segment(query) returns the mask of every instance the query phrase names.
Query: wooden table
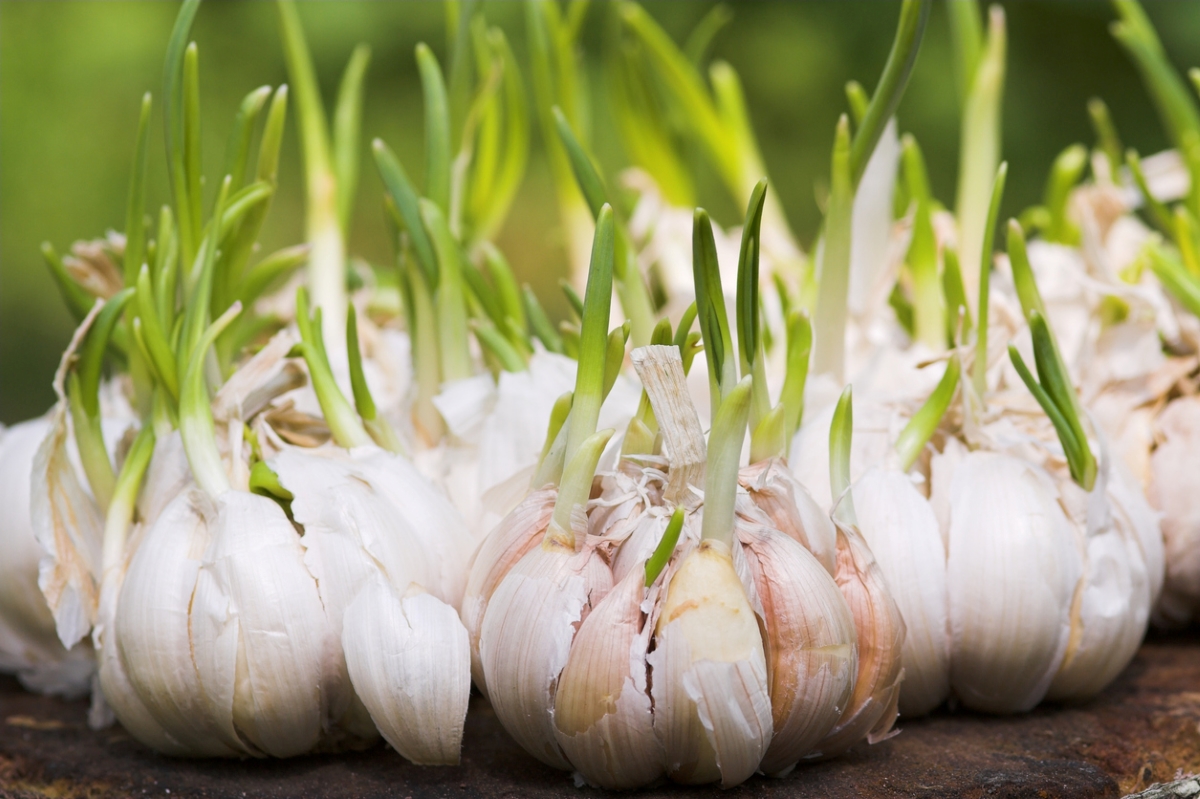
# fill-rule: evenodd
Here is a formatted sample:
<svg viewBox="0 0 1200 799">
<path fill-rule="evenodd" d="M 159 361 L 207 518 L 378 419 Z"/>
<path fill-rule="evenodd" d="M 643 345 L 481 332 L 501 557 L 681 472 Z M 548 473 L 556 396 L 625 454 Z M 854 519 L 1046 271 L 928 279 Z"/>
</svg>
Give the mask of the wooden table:
<svg viewBox="0 0 1200 799">
<path fill-rule="evenodd" d="M 642 793 L 647 796 L 807 797 L 1119 797 L 1184 774 L 1200 773 L 1200 629 L 1181 634 L 1150 637 L 1127 672 L 1101 697 L 1080 707 L 1047 706 L 1020 717 L 989 717 L 946 708 L 925 719 L 902 722 L 900 735 L 874 746 L 862 745 L 836 761 L 802 767 L 782 781 L 757 777 L 735 790 L 687 789 L 668 784 Z M 149 796 L 188 799 L 195 797 L 334 797 L 344 799 L 375 797 L 581 797 L 602 795 L 599 791 L 575 788 L 570 775 L 548 769 L 529 757 L 507 737 L 484 700 L 474 697 L 467 725 L 462 768 L 448 769 L 413 767 L 383 745 L 366 752 L 278 761 L 189 761 L 164 758 L 141 747 L 118 727 L 98 732 L 86 728 L 86 702 L 67 702 L 26 694 L 12 679 L 0 678 L 0 797 L 104 798 Z"/>
</svg>

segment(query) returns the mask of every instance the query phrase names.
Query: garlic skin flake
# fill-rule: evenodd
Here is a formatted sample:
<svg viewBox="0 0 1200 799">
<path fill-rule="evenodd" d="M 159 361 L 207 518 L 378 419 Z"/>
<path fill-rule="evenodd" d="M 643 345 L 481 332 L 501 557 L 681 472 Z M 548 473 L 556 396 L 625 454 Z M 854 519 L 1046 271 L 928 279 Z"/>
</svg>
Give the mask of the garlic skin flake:
<svg viewBox="0 0 1200 799">
<path fill-rule="evenodd" d="M 1041 468 L 1006 454 L 980 451 L 966 453 L 954 471 L 949 485 L 947 586 L 950 600 L 951 687 L 969 708 L 998 713 L 1026 712 L 1042 700 L 1064 659 L 1071 631 L 1069 611 L 1083 568 L 1073 529 L 1057 500 L 1054 482 Z"/>
<path fill-rule="evenodd" d="M 675 781 L 692 785 L 720 781 L 723 787 L 737 785 L 755 773 L 772 740 L 773 723 L 766 657 L 757 619 L 734 567 L 732 552 L 723 542 L 707 539 L 686 556 L 671 579 L 655 631 L 657 647 L 649 658 L 652 669 L 652 693 L 656 710 L 655 725 L 665 745 L 668 775 Z"/>
</svg>

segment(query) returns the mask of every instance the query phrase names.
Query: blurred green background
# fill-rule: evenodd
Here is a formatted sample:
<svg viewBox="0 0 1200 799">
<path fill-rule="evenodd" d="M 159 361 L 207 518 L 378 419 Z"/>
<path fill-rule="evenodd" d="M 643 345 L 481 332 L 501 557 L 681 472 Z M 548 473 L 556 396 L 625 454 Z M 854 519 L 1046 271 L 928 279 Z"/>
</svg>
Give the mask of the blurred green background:
<svg viewBox="0 0 1200 799">
<path fill-rule="evenodd" d="M 0 421 L 11 423 L 44 412 L 54 400 L 49 382 L 73 326 L 39 256 L 43 240 L 63 251 L 76 239 L 94 237 L 121 226 L 140 97 L 148 89 L 159 100 L 163 55 L 177 7 L 173 2 L 53 2 L 6 0 L 0 3 Z M 852 77 L 871 89 L 887 56 L 898 9 L 893 2 L 737 2 L 733 21 L 715 39 L 711 56 L 729 61 L 742 77 L 761 149 L 790 221 L 807 248 L 820 219 L 813 188 L 826 182 L 835 121 L 845 107 L 843 84 Z M 1107 100 L 1125 143 L 1149 154 L 1167 143 L 1133 68 L 1107 32 L 1114 12 L 1102 2 L 1003 3 L 1008 16 L 1009 64 L 1004 113 L 1004 157 L 1011 163 L 1004 213 L 1011 214 L 1038 200 L 1049 163 L 1062 148 L 1075 141 L 1092 142 L 1085 101 L 1096 94 Z M 417 41 L 426 41 L 445 58 L 445 11 L 438 2 L 312 2 L 299 6 L 327 103 L 331 101 L 347 57 L 359 41 L 372 45 L 362 144 L 379 135 L 397 152 L 417 181 L 422 179 L 422 99 L 412 54 Z M 203 5 L 192 33 L 200 48 L 205 165 L 219 164 L 237 103 L 249 89 L 286 80 L 274 6 L 267 2 L 222 2 Z M 946 10 L 940 3 L 934 10 L 920 57 L 898 116 L 902 126 L 922 143 L 937 196 L 952 206 L 957 162 L 958 112 Z M 534 150 L 527 175 L 499 242 L 522 279 L 551 287 L 566 270 L 554 194 L 535 129 Z M 266 251 L 301 240 L 303 220 L 299 151 L 295 128 L 288 128 L 279 188 L 263 237 Z M 608 116 L 598 68 L 607 4 L 597 2 L 589 13 L 586 41 L 591 90 L 593 147 L 610 173 L 626 163 Z M 391 258 L 381 204 L 381 185 L 365 150 L 350 250 L 378 264 Z M 1200 3 L 1152 2 L 1146 6 L 1172 58 L 1179 68 L 1200 64 Z M 679 42 L 713 3 L 676 1 L 644 4 Z M 520 59 L 525 59 L 523 13 L 518 3 L 490 1 L 484 6 L 489 19 L 505 28 Z M 157 103 L 148 208 L 167 201 L 160 107 Z M 713 179 L 699 180 L 701 200 L 723 224 L 735 223 L 739 212 Z M 541 291 L 553 309 L 559 292 Z"/>
</svg>

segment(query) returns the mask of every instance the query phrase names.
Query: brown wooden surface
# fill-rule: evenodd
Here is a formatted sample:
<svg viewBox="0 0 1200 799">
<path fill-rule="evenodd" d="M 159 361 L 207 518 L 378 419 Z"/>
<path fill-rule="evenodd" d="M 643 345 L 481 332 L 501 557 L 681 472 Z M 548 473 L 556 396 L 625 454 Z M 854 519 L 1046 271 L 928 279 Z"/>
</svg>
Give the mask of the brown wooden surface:
<svg viewBox="0 0 1200 799">
<path fill-rule="evenodd" d="M 804 766 L 784 780 L 754 779 L 732 791 L 661 786 L 642 793 L 649 796 L 802 797 L 1117 797 L 1181 775 L 1200 772 L 1200 631 L 1168 637 L 1152 635 L 1126 673 L 1100 698 L 1077 707 L 1048 706 L 1022 717 L 994 718 L 944 708 L 928 718 L 900 723 L 901 734 L 874 746 L 863 745 L 836 761 Z M 576 789 L 569 775 L 548 769 L 523 753 L 504 733 L 484 700 L 474 697 L 468 720 L 462 768 L 451 769 L 412 767 L 384 745 L 366 752 L 278 761 L 191 761 L 166 759 L 143 748 L 117 727 L 96 733 L 85 726 L 86 703 L 52 700 L 24 693 L 12 679 L 0 678 L 0 797 L 114 797 L 336 797 L 340 799 L 378 797 L 582 797 L 601 792 Z"/>
</svg>

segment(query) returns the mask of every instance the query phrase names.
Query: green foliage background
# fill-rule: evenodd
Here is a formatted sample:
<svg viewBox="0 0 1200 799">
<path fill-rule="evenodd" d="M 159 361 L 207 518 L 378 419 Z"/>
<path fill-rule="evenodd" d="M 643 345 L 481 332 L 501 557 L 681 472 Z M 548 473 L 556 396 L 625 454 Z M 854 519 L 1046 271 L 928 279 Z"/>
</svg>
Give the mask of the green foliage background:
<svg viewBox="0 0 1200 799">
<path fill-rule="evenodd" d="M 167 200 L 160 101 L 162 59 L 177 6 L 170 2 L 54 2 L 6 0 L 0 3 L 0 422 L 11 423 L 42 413 L 53 402 L 50 379 L 73 326 L 42 263 L 38 246 L 48 240 L 63 252 L 75 239 L 96 237 L 122 224 L 140 95 L 149 89 L 157 101 L 148 207 L 156 208 Z M 826 181 L 835 120 L 845 107 L 843 84 L 852 77 L 871 89 L 887 55 L 899 5 L 883 1 L 760 2 L 732 4 L 735 18 L 716 38 L 711 55 L 730 61 L 742 77 L 762 151 L 789 218 L 807 247 L 821 218 L 816 199 Z M 1004 156 L 1010 163 L 1005 215 L 1036 202 L 1053 156 L 1073 141 L 1092 143 L 1085 102 L 1096 94 L 1107 100 L 1125 144 L 1151 154 L 1167 143 L 1133 68 L 1106 31 L 1113 11 L 1103 2 L 1003 3 L 1009 18 L 1009 65 L 1004 114 Z M 373 51 L 367 86 L 363 147 L 375 135 L 386 139 L 418 182 L 423 172 L 421 98 L 412 49 L 423 40 L 445 59 L 445 13 L 438 2 L 372 2 L 311 0 L 299 6 L 328 103 L 354 44 L 365 40 Z M 212 2 L 202 6 L 192 35 L 200 47 L 205 161 L 211 193 L 237 103 L 253 87 L 287 81 L 274 6 L 268 2 Z M 957 159 L 958 113 L 946 11 L 936 5 L 918 63 L 899 113 L 901 128 L 915 133 L 924 150 L 936 195 L 952 206 Z M 535 128 L 531 165 L 500 242 L 521 279 L 536 285 L 552 310 L 561 310 L 555 284 L 566 271 L 554 194 Z M 285 141 L 279 188 L 264 234 L 265 251 L 299 241 L 304 233 L 300 157 L 293 115 Z M 608 116 L 599 65 L 610 6 L 597 1 L 590 12 L 587 36 L 594 148 L 610 172 L 626 162 Z M 350 251 L 379 264 L 391 258 L 381 206 L 381 186 L 366 149 Z M 1200 66 L 1200 4 L 1162 1 L 1146 6 L 1177 67 Z M 712 2 L 651 0 L 644 5 L 681 42 Z M 519 3 L 492 0 L 484 6 L 489 19 L 503 26 L 524 59 L 524 18 Z M 740 213 L 713 177 L 700 172 L 700 197 L 720 223 L 735 223 Z"/>
</svg>

